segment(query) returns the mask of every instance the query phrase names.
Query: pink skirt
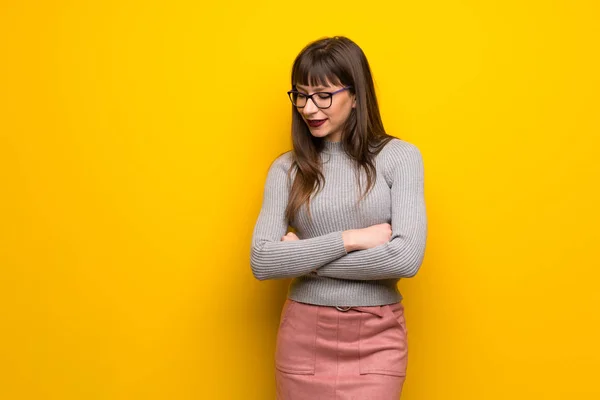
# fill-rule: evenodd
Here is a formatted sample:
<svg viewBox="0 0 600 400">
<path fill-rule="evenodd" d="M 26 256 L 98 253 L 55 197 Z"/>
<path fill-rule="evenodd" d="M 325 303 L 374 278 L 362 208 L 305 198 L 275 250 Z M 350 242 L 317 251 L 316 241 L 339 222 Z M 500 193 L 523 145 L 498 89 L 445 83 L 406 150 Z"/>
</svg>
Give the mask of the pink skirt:
<svg viewBox="0 0 600 400">
<path fill-rule="evenodd" d="M 404 315 L 404 308 L 401 302 L 388 305 L 349 308 L 312 305 L 287 299 L 282 309 L 275 354 L 277 400 L 398 400 L 404 383 L 407 366 L 407 332 Z"/>
</svg>

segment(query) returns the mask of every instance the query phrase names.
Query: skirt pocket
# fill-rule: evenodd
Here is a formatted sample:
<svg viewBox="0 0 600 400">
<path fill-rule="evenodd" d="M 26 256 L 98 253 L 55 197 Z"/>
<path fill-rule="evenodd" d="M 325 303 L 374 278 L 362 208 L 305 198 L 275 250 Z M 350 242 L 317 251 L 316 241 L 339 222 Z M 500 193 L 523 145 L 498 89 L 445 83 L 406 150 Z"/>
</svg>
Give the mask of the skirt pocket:
<svg viewBox="0 0 600 400">
<path fill-rule="evenodd" d="M 308 305 L 288 299 L 284 305 L 277 335 L 275 357 L 275 365 L 278 370 L 291 374 L 314 375 L 315 371 L 316 357 L 316 344 L 315 346 L 318 307 Z"/>
<path fill-rule="evenodd" d="M 406 376 L 408 351 L 407 344 L 407 337 L 401 305 L 394 304 L 392 305 L 385 305 L 381 308 L 384 313 L 383 318 L 367 313 L 362 314 L 359 336 L 359 366 L 360 374 L 379 374 L 397 376 Z"/>
</svg>

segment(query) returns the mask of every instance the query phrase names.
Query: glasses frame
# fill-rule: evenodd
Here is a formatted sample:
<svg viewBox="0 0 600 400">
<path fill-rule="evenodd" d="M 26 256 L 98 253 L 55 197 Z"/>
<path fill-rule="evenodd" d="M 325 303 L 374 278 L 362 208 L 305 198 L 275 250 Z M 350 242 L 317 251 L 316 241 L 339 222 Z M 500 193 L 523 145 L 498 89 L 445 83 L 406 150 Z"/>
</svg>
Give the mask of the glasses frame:
<svg viewBox="0 0 600 400">
<path fill-rule="evenodd" d="M 304 108 L 308 104 L 308 100 L 311 100 L 316 107 L 320 109 L 326 109 L 331 107 L 333 102 L 333 95 L 352 88 L 352 86 L 350 85 L 333 92 L 316 92 L 310 95 L 300 92 L 296 90 L 291 90 L 287 92 L 288 96 L 294 107 L 300 108 Z M 329 95 L 330 104 L 326 107 L 322 107 L 318 106 L 316 102 L 312 98 L 314 95 L 325 94 Z M 302 95 L 306 97 L 306 104 L 303 106 L 299 106 L 295 105 L 292 99 L 292 94 L 297 94 Z"/>
</svg>

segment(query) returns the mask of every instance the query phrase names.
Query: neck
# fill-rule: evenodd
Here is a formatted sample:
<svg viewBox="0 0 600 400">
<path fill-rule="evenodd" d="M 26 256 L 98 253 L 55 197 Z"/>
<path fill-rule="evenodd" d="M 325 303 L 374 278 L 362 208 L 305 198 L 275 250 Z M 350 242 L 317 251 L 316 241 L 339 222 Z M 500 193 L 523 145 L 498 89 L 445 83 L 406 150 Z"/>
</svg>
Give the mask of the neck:
<svg viewBox="0 0 600 400">
<path fill-rule="evenodd" d="M 334 141 L 336 142 L 324 140 L 323 143 L 324 144 L 323 151 L 329 153 L 342 153 L 344 152 L 343 148 L 342 143 L 341 141 Z"/>
</svg>

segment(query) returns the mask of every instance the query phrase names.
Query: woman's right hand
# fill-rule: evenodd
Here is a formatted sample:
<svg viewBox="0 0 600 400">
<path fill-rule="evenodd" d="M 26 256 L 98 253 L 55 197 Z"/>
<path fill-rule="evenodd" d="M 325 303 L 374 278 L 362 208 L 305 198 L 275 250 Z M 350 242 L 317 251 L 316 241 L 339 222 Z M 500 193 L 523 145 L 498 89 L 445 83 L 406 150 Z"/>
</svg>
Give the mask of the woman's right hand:
<svg viewBox="0 0 600 400">
<path fill-rule="evenodd" d="M 388 223 L 383 223 L 370 226 L 366 228 L 344 231 L 342 234 L 346 251 L 348 252 L 356 250 L 363 250 L 375 247 L 387 243 L 391 239 L 392 233 L 392 226 Z"/>
</svg>

